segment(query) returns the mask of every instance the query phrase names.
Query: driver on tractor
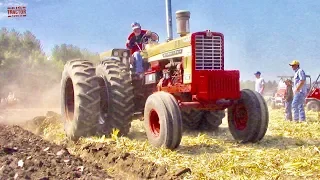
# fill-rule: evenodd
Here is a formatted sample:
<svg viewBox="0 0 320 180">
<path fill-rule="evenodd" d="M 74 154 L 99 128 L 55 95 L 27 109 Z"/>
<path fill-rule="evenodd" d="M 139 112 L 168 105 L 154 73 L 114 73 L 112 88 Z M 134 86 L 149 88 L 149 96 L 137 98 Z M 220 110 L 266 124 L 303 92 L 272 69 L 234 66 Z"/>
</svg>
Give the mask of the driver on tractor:
<svg viewBox="0 0 320 180">
<path fill-rule="evenodd" d="M 143 61 L 140 51 L 143 50 L 143 44 L 146 43 L 149 38 L 151 38 L 152 34 L 151 31 L 146 30 L 142 30 L 140 24 L 136 22 L 135 22 L 131 24 L 131 27 L 133 31 L 129 36 L 126 43 L 126 47 L 131 50 L 131 54 L 133 57 L 133 61 L 132 63 L 135 69 L 135 72 L 138 77 L 141 78 L 143 77 L 144 70 L 143 65 Z"/>
</svg>

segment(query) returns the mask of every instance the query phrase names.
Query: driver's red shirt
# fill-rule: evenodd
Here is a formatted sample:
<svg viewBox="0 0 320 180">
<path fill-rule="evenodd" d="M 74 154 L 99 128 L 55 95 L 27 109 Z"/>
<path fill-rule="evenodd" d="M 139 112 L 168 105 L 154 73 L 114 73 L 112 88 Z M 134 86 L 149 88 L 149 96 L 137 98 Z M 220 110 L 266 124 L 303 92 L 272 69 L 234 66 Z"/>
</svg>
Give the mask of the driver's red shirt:
<svg viewBox="0 0 320 180">
<path fill-rule="evenodd" d="M 130 48 L 131 55 L 135 52 L 140 50 L 139 47 L 140 47 L 142 50 L 142 43 L 139 43 L 138 41 L 139 48 L 136 44 L 134 43 L 137 42 L 136 39 L 141 39 L 141 38 L 145 33 L 146 35 L 147 30 L 141 30 L 141 31 L 140 35 L 136 38 L 134 33 L 132 32 L 128 37 L 128 41 L 129 39 L 130 43 L 126 43 L 126 46 L 129 50 Z"/>
</svg>

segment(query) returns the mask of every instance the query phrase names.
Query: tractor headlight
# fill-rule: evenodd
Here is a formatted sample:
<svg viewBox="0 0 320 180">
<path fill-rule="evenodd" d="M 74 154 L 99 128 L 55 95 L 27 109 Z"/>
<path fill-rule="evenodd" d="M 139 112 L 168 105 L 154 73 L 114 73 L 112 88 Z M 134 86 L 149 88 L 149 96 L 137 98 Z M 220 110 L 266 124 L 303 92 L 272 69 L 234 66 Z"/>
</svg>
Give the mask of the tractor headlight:
<svg viewBox="0 0 320 180">
<path fill-rule="evenodd" d="M 127 64 L 127 58 L 123 57 L 122 60 L 123 63 L 126 64 Z"/>
<path fill-rule="evenodd" d="M 123 56 L 126 57 L 128 56 L 128 52 L 124 51 L 126 52 L 123 52 Z"/>
<path fill-rule="evenodd" d="M 114 56 L 118 56 L 119 54 L 119 52 L 118 51 L 114 51 L 113 54 Z"/>
<path fill-rule="evenodd" d="M 145 84 L 151 84 L 156 83 L 156 73 L 153 73 L 145 75 Z"/>
</svg>

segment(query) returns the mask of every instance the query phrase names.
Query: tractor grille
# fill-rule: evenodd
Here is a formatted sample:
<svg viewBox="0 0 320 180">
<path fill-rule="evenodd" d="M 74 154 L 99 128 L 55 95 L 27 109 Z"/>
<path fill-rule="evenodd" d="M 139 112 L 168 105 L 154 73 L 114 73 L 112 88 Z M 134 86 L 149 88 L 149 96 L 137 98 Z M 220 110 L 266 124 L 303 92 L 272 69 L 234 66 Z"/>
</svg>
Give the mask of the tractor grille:
<svg viewBox="0 0 320 180">
<path fill-rule="evenodd" d="M 222 39 L 220 36 L 216 36 L 208 37 L 205 35 L 196 35 L 195 38 L 195 69 L 198 70 L 222 70 L 223 68 L 223 63 L 222 58 L 223 54 L 222 43 Z"/>
<path fill-rule="evenodd" d="M 239 94 L 239 77 L 236 71 L 223 71 L 219 73 L 211 73 L 209 77 L 208 78 L 208 89 L 209 99 L 217 99 L 222 98 L 231 99 L 238 98 Z"/>
</svg>

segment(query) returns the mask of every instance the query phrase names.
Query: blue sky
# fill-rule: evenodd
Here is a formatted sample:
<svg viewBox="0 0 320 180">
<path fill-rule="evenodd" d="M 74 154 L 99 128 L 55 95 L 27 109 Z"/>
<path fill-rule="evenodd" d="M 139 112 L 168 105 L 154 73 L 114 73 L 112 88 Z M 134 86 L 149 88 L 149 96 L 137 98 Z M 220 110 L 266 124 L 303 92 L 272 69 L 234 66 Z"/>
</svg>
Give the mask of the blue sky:
<svg viewBox="0 0 320 180">
<path fill-rule="evenodd" d="M 174 12 L 182 9 L 191 11 L 190 26 L 191 32 L 200 31 L 208 29 L 224 33 L 225 37 L 225 69 L 240 69 L 242 80 L 254 79 L 253 73 L 258 70 L 262 72 L 262 76 L 267 80 L 273 80 L 278 75 L 290 75 L 294 73 L 287 64 L 294 59 L 301 61 L 301 66 L 306 72 L 314 77 L 320 72 L 320 1 L 311 0 L 185 0 L 172 0 L 173 24 L 173 35 L 177 38 Z M 13 28 L 19 31 L 31 30 L 41 42 L 44 50 L 49 55 L 54 45 L 63 43 L 72 44 L 98 53 L 114 47 L 123 47 L 127 37 L 131 31 L 130 24 L 134 21 L 140 22 L 143 27 L 159 33 L 161 42 L 166 39 L 165 0 L 91 0 L 22 0 L 18 1 L 6 0 L 0 0 L 0 27 Z M 9 3 L 24 3 L 27 7 L 27 18 L 6 18 L 6 8 Z"/>
</svg>

